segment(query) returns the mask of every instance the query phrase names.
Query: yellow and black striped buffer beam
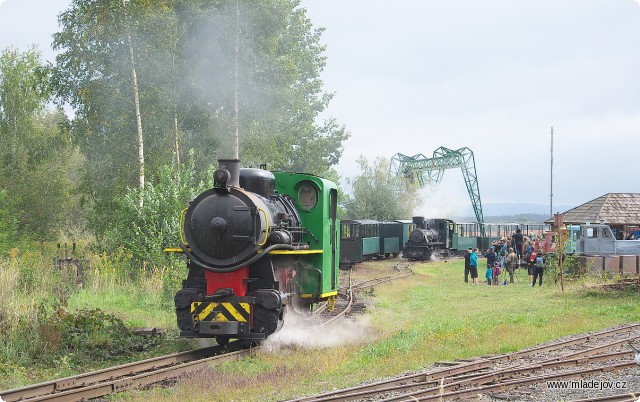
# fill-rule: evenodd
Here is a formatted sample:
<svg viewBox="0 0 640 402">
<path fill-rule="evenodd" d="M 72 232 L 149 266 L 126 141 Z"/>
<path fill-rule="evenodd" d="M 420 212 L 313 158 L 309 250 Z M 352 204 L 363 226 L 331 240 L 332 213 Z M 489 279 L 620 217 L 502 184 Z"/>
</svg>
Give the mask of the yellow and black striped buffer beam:
<svg viewBox="0 0 640 402">
<path fill-rule="evenodd" d="M 248 322 L 250 317 L 251 308 L 249 303 L 235 302 L 213 302 L 209 303 L 205 302 L 195 302 L 191 304 L 191 313 L 197 321 L 206 321 L 227 322 L 231 321 L 244 322 Z"/>
</svg>

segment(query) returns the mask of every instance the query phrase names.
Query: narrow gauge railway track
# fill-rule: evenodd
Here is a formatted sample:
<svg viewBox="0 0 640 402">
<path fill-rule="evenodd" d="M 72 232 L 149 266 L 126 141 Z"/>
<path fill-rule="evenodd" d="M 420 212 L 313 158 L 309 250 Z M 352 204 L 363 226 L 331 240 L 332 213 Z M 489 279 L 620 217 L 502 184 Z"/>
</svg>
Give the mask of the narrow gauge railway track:
<svg viewBox="0 0 640 402">
<path fill-rule="evenodd" d="M 330 311 L 328 302 L 324 302 L 313 311 L 310 318 L 315 320 L 321 317 L 325 320 L 319 324 L 314 324 L 313 327 L 318 328 L 326 326 L 351 313 L 355 301 L 352 286 L 351 276 L 349 274 L 348 285 L 344 288 L 340 288 L 338 291 L 338 296 L 335 307 L 337 311 Z"/>
<path fill-rule="evenodd" d="M 79 375 L 5 391 L 0 391 L 0 397 L 4 402 L 17 401 L 77 401 L 100 397 L 110 394 L 149 385 L 176 378 L 187 373 L 200 369 L 210 364 L 219 364 L 225 362 L 238 360 L 251 354 L 258 348 L 242 349 L 239 343 L 233 342 L 225 348 L 215 346 L 153 358 Z"/>
<path fill-rule="evenodd" d="M 321 303 L 313 312 L 311 316 L 313 318 L 324 316 L 325 321 L 313 327 L 323 327 L 335 322 L 340 318 L 349 315 L 354 308 L 355 298 L 354 292 L 358 290 L 369 288 L 385 283 L 401 279 L 414 275 L 410 268 L 411 263 L 403 262 L 399 262 L 392 268 L 399 272 L 394 275 L 386 276 L 363 281 L 357 283 L 353 283 L 351 275 L 348 276 L 348 282 L 345 286 L 341 286 L 338 290 L 338 299 L 336 304 L 337 312 L 328 312 L 328 302 Z"/>
<path fill-rule="evenodd" d="M 508 392 L 515 389 L 548 381 L 575 379 L 587 375 L 624 369 L 637 366 L 633 358 L 634 354 L 626 344 L 631 340 L 640 339 L 640 324 L 633 324 L 547 344 L 506 354 L 487 357 L 469 361 L 447 363 L 444 367 L 440 367 L 401 377 L 379 381 L 355 387 L 292 400 L 297 402 L 342 401 L 411 401 L 448 400 L 474 397 L 480 394 L 492 394 Z M 603 352 L 621 347 L 626 350 L 603 354 Z M 572 353 L 566 353 L 568 348 L 573 348 Z M 501 399 L 510 397 L 502 395 Z"/>
</svg>

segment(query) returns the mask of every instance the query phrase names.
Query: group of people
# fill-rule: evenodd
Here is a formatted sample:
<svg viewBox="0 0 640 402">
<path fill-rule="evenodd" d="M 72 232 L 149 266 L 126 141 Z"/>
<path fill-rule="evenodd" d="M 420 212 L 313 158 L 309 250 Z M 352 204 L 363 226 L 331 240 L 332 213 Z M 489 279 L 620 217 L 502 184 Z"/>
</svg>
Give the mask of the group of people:
<svg viewBox="0 0 640 402">
<path fill-rule="evenodd" d="M 505 242 L 498 248 L 490 247 L 483 255 L 486 259 L 486 263 L 485 278 L 489 286 L 494 285 L 507 285 L 507 278 L 501 284 L 499 277 L 505 269 L 509 276 L 508 283 L 514 283 L 514 277 L 515 271 L 520 265 L 522 260 L 528 269 L 529 283 L 533 288 L 537 280 L 540 287 L 542 284 L 545 262 L 544 256 L 541 252 L 536 253 L 534 247 L 530 246 L 524 247 L 524 243 L 519 242 L 518 239 L 524 239 L 518 228 L 512 239 L 514 241 L 510 243 Z M 469 282 L 470 275 L 472 284 L 476 285 L 478 276 L 478 248 L 469 248 L 464 256 L 465 260 L 465 283 Z"/>
</svg>

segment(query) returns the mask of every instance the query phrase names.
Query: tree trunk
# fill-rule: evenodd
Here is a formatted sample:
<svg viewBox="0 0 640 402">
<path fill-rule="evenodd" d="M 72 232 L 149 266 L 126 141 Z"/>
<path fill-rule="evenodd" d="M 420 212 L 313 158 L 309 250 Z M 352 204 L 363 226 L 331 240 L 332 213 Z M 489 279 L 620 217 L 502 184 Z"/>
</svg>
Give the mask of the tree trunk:
<svg viewBox="0 0 640 402">
<path fill-rule="evenodd" d="M 144 141 L 141 117 L 139 97 L 139 90 L 137 80 L 137 76 L 134 59 L 134 52 L 130 32 L 127 23 L 127 37 L 129 49 L 131 66 L 132 83 L 134 96 L 134 101 L 136 120 L 138 147 L 139 180 L 140 197 L 138 205 L 142 208 L 144 205 L 143 191 L 145 186 L 145 170 L 144 147 Z M 126 13 L 126 5 L 125 0 L 122 0 L 123 8 L 125 15 L 125 19 L 127 18 Z"/>
<path fill-rule="evenodd" d="M 239 83 L 238 70 L 239 48 L 239 32 L 240 28 L 239 21 L 239 0 L 236 0 L 236 32 L 235 55 L 235 64 L 234 68 L 235 78 L 235 98 L 234 123 L 235 129 L 233 150 L 235 159 L 239 159 Z"/>
<path fill-rule="evenodd" d="M 174 124 L 175 144 L 174 142 L 175 150 L 176 166 L 180 166 L 180 156 L 179 139 L 178 118 L 177 112 L 174 112 Z"/>
</svg>

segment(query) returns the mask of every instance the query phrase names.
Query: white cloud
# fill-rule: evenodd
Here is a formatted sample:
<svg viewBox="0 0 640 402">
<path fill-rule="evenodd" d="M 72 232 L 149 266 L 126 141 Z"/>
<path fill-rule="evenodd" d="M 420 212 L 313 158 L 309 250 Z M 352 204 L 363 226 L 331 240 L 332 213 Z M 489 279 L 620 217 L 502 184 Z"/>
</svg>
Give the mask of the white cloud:
<svg viewBox="0 0 640 402">
<path fill-rule="evenodd" d="M 381 3 L 355 0 L 346 3 L 340 0 L 304 0 L 314 24 L 327 27 L 322 39 L 327 45 L 327 65 L 322 75 L 328 90 L 336 93 L 327 112 L 346 125 L 352 136 L 347 142 L 338 169 L 344 178 L 359 174 L 355 161 L 361 153 L 371 161 L 377 156 L 389 157 L 398 152 L 411 155 L 419 152 L 429 156 L 439 146 L 455 149 L 466 146 L 474 151 L 482 202 L 522 202 L 544 204 L 549 203 L 550 181 L 550 127 L 555 126 L 553 204 L 578 205 L 609 192 L 636 192 L 638 184 L 620 172 L 636 168 L 634 151 L 640 146 L 640 113 L 637 108 L 640 96 L 632 87 L 639 84 L 640 55 L 634 51 L 640 44 L 640 14 L 628 11 L 634 7 L 630 1 L 608 2 L 525 0 L 515 6 L 508 0 L 485 0 L 471 3 L 460 0 L 406 1 L 401 8 L 402 13 L 392 14 Z M 465 200 L 465 186 L 461 176 L 447 171 L 438 194 L 449 200 Z M 457 193 L 444 192 L 449 184 Z M 359 24 L 345 23 L 357 19 Z"/>
</svg>

